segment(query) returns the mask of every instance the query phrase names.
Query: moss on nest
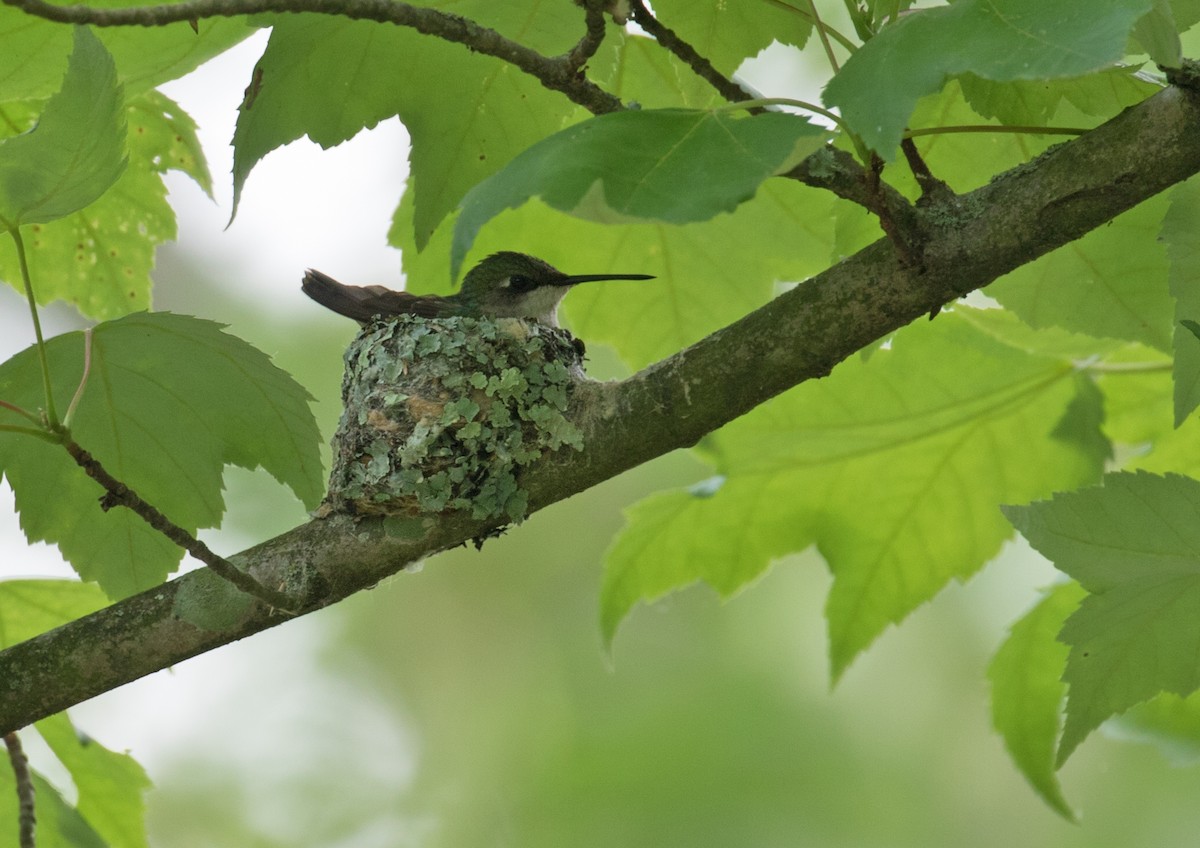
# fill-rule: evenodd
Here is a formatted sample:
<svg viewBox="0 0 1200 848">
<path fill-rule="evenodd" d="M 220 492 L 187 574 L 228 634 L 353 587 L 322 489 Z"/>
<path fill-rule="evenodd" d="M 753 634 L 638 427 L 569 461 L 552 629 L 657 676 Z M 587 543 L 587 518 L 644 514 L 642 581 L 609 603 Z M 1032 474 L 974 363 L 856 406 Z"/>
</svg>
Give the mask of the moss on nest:
<svg viewBox="0 0 1200 848">
<path fill-rule="evenodd" d="M 564 416 L 574 380 L 581 376 L 578 342 L 566 331 L 515 319 L 425 318 L 402 316 L 374 322 L 363 329 L 346 351 L 342 417 L 333 442 L 333 462 L 327 506 L 333 511 L 411 516 L 463 509 L 478 519 L 499 518 L 520 522 L 527 513 L 527 496 L 519 482 L 520 469 L 561 448 L 582 449 L 581 432 Z"/>
</svg>

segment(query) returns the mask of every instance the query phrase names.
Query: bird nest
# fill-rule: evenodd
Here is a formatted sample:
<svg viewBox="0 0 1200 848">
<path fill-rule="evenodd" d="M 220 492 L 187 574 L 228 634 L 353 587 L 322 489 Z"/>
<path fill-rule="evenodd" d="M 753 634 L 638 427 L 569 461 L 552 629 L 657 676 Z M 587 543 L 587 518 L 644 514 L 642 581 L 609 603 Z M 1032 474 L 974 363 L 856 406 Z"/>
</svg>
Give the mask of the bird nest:
<svg viewBox="0 0 1200 848">
<path fill-rule="evenodd" d="M 412 516 L 461 509 L 480 519 L 523 520 L 528 508 L 527 494 L 520 486 L 520 470 L 560 448 L 582 449 L 581 431 L 564 416 L 574 381 L 581 376 L 581 345 L 566 331 L 516 319 L 436 318 L 401 316 L 377 320 L 363 328 L 345 353 L 344 410 L 333 443 L 333 463 L 325 511 Z"/>
</svg>

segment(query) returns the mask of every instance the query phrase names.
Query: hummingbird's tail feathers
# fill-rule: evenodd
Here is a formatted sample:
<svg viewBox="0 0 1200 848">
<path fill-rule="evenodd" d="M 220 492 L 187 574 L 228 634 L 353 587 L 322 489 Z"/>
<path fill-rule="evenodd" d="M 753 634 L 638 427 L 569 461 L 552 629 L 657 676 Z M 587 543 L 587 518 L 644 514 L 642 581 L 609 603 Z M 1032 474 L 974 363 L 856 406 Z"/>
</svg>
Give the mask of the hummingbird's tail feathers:
<svg viewBox="0 0 1200 848">
<path fill-rule="evenodd" d="M 445 299 L 435 296 L 417 296 L 388 289 L 377 285 L 361 287 L 345 285 L 319 271 L 310 269 L 305 272 L 302 283 L 302 291 L 316 302 L 336 313 L 365 324 L 381 315 L 410 314 L 428 318 L 441 317 L 451 312 Z"/>
</svg>

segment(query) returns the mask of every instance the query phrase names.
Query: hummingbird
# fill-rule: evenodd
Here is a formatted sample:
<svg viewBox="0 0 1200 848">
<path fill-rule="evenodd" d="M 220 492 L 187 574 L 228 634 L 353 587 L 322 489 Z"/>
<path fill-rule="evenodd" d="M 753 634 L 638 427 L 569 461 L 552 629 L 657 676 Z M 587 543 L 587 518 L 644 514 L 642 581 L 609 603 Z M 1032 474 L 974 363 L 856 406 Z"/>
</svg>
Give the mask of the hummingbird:
<svg viewBox="0 0 1200 848">
<path fill-rule="evenodd" d="M 302 290 L 314 301 L 339 314 L 365 324 L 377 316 L 401 315 L 405 314 L 428 318 L 458 316 L 526 319 L 557 328 L 557 307 L 568 290 L 575 285 L 590 281 L 654 279 L 652 274 L 602 274 L 570 275 L 563 273 L 544 261 L 522 253 L 505 251 L 493 254 L 480 262 L 466 274 L 460 292 L 448 296 L 408 294 L 378 285 L 362 286 L 345 285 L 318 271 L 310 269 L 303 275 Z"/>
</svg>

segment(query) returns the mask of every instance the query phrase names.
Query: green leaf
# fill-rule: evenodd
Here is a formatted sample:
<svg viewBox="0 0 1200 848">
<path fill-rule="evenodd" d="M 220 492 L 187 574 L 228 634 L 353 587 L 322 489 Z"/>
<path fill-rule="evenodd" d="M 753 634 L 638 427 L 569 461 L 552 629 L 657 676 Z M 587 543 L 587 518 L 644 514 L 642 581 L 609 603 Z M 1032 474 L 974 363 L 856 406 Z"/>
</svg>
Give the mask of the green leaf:
<svg viewBox="0 0 1200 848">
<path fill-rule="evenodd" d="M 0 580 L 0 650 L 96 611 L 106 605 L 106 598 L 96 586 L 69 580 L 31 580 Z"/>
<path fill-rule="evenodd" d="M 157 91 L 151 91 L 129 100 L 129 145 L 133 159 L 159 175 L 175 169 L 190 176 L 211 199 L 213 195 L 212 180 L 198 137 L 195 121 L 174 101 Z"/>
<path fill-rule="evenodd" d="M 1075 820 L 1075 815 L 1063 795 L 1055 773 L 1055 752 L 1061 725 L 1061 712 L 1067 689 L 1060 679 L 1067 659 L 1067 646 L 1055 640 L 1064 620 L 1079 604 L 1085 593 L 1077 583 L 1063 583 L 1048 591 L 1037 605 L 1014 624 L 989 666 L 988 677 L 992 686 L 992 716 L 994 725 L 1016 765 L 1047 804 L 1069 820 Z"/>
<path fill-rule="evenodd" d="M 812 30 L 810 18 L 791 6 L 766 2 L 705 3 L 692 0 L 660 0 L 652 5 L 656 17 L 713 64 L 716 69 L 727 76 L 732 75 L 745 60 L 753 58 L 776 41 L 797 47 L 803 47 Z"/>
<path fill-rule="evenodd" d="M 828 379 L 806 383 L 735 421 L 701 444 L 726 482 L 703 503 L 691 503 L 680 493 L 655 503 L 622 533 L 608 556 L 601 615 L 610 631 L 636 600 L 704 579 L 725 595 L 757 577 L 774 558 L 815 541 L 833 571 L 834 584 L 827 604 L 834 678 L 886 628 L 935 595 L 950 580 L 967 578 L 995 553 L 1010 532 L 997 506 L 1002 502 L 1031 498 L 1097 478 L 1103 461 L 1092 446 L 1058 438 L 1051 431 L 1074 404 L 1096 401 L 1080 394 L 1069 363 L 1019 352 L 977 332 L 951 313 L 898 333 L 890 347 L 842 363 Z M 729 530 L 731 541 L 706 554 L 710 525 Z M 730 546 L 746 546 L 747 552 L 731 560 Z M 1014 453 L 1023 457 L 1018 469 L 1008 460 Z"/>
<path fill-rule="evenodd" d="M 708 108 L 723 102 L 716 90 L 677 58 L 650 38 L 627 32 L 610 32 L 594 59 L 589 62 L 589 77 L 623 101 L 641 108 Z"/>
<path fill-rule="evenodd" d="M 1200 694 L 1184 698 L 1170 694 L 1162 694 L 1132 708 L 1128 712 L 1111 722 L 1110 727 L 1118 736 L 1154 745 L 1176 766 L 1194 766 L 1200 759 Z"/>
<path fill-rule="evenodd" d="M 90 827 L 109 844 L 126 848 L 143 848 L 148 845 L 144 821 L 145 811 L 144 794 L 152 785 L 141 766 L 129 754 L 119 754 L 109 750 L 94 740 L 80 735 L 64 712 L 36 723 L 38 731 L 56 756 L 68 770 L 78 793 L 76 809 Z"/>
<path fill-rule="evenodd" d="M 186 530 L 216 526 L 223 512 L 222 471 L 225 464 L 263 468 L 294 491 L 309 509 L 315 506 L 323 492 L 317 434 L 304 389 L 250 345 L 222 332 L 219 324 L 169 313 L 140 313 L 95 327 L 90 378 L 71 427 L 74 437 L 116 477 Z M 104 492 L 59 447 L 15 434 L 0 434 L 0 466 L 15 492 L 22 527 L 30 541 L 55 542 L 84 579 L 97 581 L 110 597 L 122 597 L 160 583 L 179 561 L 183 553 L 127 509 L 101 510 L 97 500 Z M 59 409 L 65 409 L 83 368 L 83 334 L 72 333 L 49 340 L 47 348 Z M 0 398 L 34 410 L 41 404 L 37 364 L 31 348 L 0 366 Z"/>
<path fill-rule="evenodd" d="M 592 220 L 612 223 L 638 217 L 676 224 L 704 221 L 731 210 L 752 197 L 764 180 L 821 146 L 827 131 L 794 115 L 774 113 L 737 117 L 729 111 L 643 110 L 603 115 L 573 126 L 528 148 L 502 170 L 467 193 L 455 226 L 451 263 L 454 276 L 482 226 L 505 209 L 517 207 L 536 195 L 553 208 Z"/>
<path fill-rule="evenodd" d="M 1147 201 L 1115 218 L 1108 224 L 1011 273 L 987 287 L 986 292 L 1035 328 L 1055 326 L 1079 333 L 1142 343 L 1165 351 L 1171 348 L 1173 304 L 1167 286 L 1168 266 L 1164 248 L 1156 241 L 1169 200 L 1165 195 Z"/>
<path fill-rule="evenodd" d="M 120 80 L 128 96 L 145 92 L 167 81 L 179 78 L 255 32 L 242 18 L 198 20 L 195 30 L 186 22 L 159 27 L 119 27 L 100 30 L 98 36 L 115 60 Z M 9 6 L 0 6 L 0 43 L 5 47 L 0 53 L 0 102 L 46 98 L 56 91 L 61 82 L 72 41 L 71 28 L 62 24 L 36 18 Z M 94 8 L 111 8 L 132 5 L 121 0 L 98 0 L 88 4 Z"/>
<path fill-rule="evenodd" d="M 1143 100 L 1160 90 L 1161 85 L 1145 77 L 1136 66 L 1120 66 L 1101 70 L 1084 76 L 1052 80 L 1015 80 L 996 82 L 965 73 L 958 81 L 969 104 L 982 116 L 996 119 L 1005 124 L 1046 126 L 1052 123 L 1076 125 L 1076 121 L 1054 120 L 1063 103 L 1068 103 L 1084 115 L 1105 119 L 1125 108 Z"/>
<path fill-rule="evenodd" d="M 1175 332 L 1173 337 L 1174 359 L 1174 409 L 1176 426 L 1180 425 L 1200 404 L 1200 326 L 1195 321 L 1200 318 L 1200 179 L 1192 178 L 1170 192 L 1170 204 L 1163 221 L 1161 238 L 1165 244 L 1169 263 L 1168 283 L 1175 302 L 1175 319 L 1191 332 Z"/>
<path fill-rule="evenodd" d="M 893 156 L 911 112 L 920 97 L 939 90 L 950 76 L 969 72 L 991 81 L 1046 80 L 1078 76 L 1101 69 L 1120 59 L 1133 24 L 1152 7 L 1153 0 L 1096 0 L 1082 4 L 1072 0 L 1009 0 L 1000 6 L 993 0 L 961 0 L 953 5 L 912 12 L 884 30 L 853 54 L 825 89 L 824 103 L 839 110 L 849 125 L 870 147 L 889 160 Z"/>
<path fill-rule="evenodd" d="M 605 343 L 613 346 L 628 365 L 638 367 L 672 354 L 769 301 L 779 280 L 801 280 L 825 268 L 832 248 L 832 201 L 828 194 L 789 180 L 771 180 L 733 214 L 682 227 L 653 224 L 601 225 L 561 214 L 536 201 L 496 217 L 482 232 L 472 255 L 479 257 L 516 246 L 572 273 L 626 272 L 656 274 L 655 280 L 636 282 L 601 282 L 579 286 L 567 295 L 563 311 L 573 331 L 590 344 Z M 447 292 L 450 224 L 446 222 L 423 253 L 404 248 L 402 255 L 409 290 Z M 402 245 L 412 206 L 406 195 L 389 239 Z"/>
<path fill-rule="evenodd" d="M 161 175 L 172 168 L 186 172 L 207 192 L 211 192 L 211 179 L 191 120 L 177 105 L 157 92 L 149 92 L 130 101 L 128 108 L 130 166 L 101 198 L 84 209 L 55 222 L 28 226 L 26 246 L 37 302 L 44 304 L 60 299 L 69 302 L 90 318 L 111 318 L 149 307 L 156 246 L 176 236 L 176 222 Z M 20 274 L 12 241 L 0 238 L 0 276 L 19 287 Z M 20 120 L 21 104 L 11 104 L 0 111 L 10 120 Z"/>
<path fill-rule="evenodd" d="M 101 838 L 62 796 L 59 791 L 34 770 L 33 776 L 36 810 L 36 848 L 115 848 Z M 0 791 L 7 802 L 0 805 L 0 832 L 10 836 L 17 833 L 17 805 L 15 801 L 15 785 L 10 768 L 0 770 Z"/>
<path fill-rule="evenodd" d="M 992 308 L 975 308 L 959 303 L 954 306 L 955 313 L 977 329 L 1008 345 L 1031 353 L 1075 360 L 1084 360 L 1091 357 L 1108 355 L 1122 347 L 1124 343 L 1114 340 L 1102 340 L 1064 330 L 1054 326 L 1038 329 L 1032 328 L 1008 310 Z"/>
<path fill-rule="evenodd" d="M 740 486 L 725 494 L 726 479 L 719 475 L 690 488 L 653 494 L 625 510 L 626 525 L 606 555 L 600 607 L 601 633 L 606 645 L 610 645 L 622 620 L 638 602 L 650 603 L 700 580 L 728 599 L 762 573 L 768 563 L 791 552 L 802 550 L 814 541 L 814 535 L 804 522 L 770 509 L 750 511 L 741 507 L 749 492 Z M 761 496 L 764 501 L 787 488 L 765 481 Z"/>
<path fill-rule="evenodd" d="M 126 166 L 124 143 L 126 133 L 122 97 L 112 58 L 88 28 L 75 29 L 75 42 L 61 90 L 48 101 L 37 125 L 27 133 L 0 141 L 0 223 L 9 228 L 59 219 L 92 203 L 114 183 Z"/>
<path fill-rule="evenodd" d="M 1139 472 L 1106 475 L 1101 486 L 1055 495 L 1051 500 L 1022 507 L 1005 507 L 1005 514 L 1032 545 L 1091 593 L 1064 625 L 1060 638 L 1071 646 L 1064 679 L 1069 685 L 1067 716 L 1057 761 L 1063 763 L 1083 739 L 1106 719 L 1164 691 L 1186 696 L 1200 687 L 1200 669 L 1194 661 L 1200 649 L 1200 482 L 1177 475 L 1158 476 Z"/>
<path fill-rule="evenodd" d="M 1154 0 L 1152 8 L 1137 21 L 1131 36 L 1145 51 L 1156 64 L 1162 67 L 1177 68 L 1182 64 L 1182 46 L 1170 3 L 1166 0 Z"/>
<path fill-rule="evenodd" d="M 235 206 L 251 169 L 268 151 L 305 135 L 324 147 L 336 145 L 387 118 L 399 114 L 412 139 L 411 176 L 417 188 L 415 227 L 418 245 L 423 245 L 440 221 L 473 185 L 497 170 L 528 145 L 561 127 L 576 108 L 563 96 L 549 91 L 532 77 L 503 62 L 405 28 L 313 15 L 289 15 L 278 19 L 240 111 L 234 138 Z M 578 16 L 568 4 L 540 4 L 534 15 L 514 4 L 456 3 L 454 11 L 477 20 L 506 23 L 513 28 L 513 37 L 526 37 L 535 46 L 565 50 L 571 42 L 556 37 L 557 29 L 578 38 Z"/>
</svg>

